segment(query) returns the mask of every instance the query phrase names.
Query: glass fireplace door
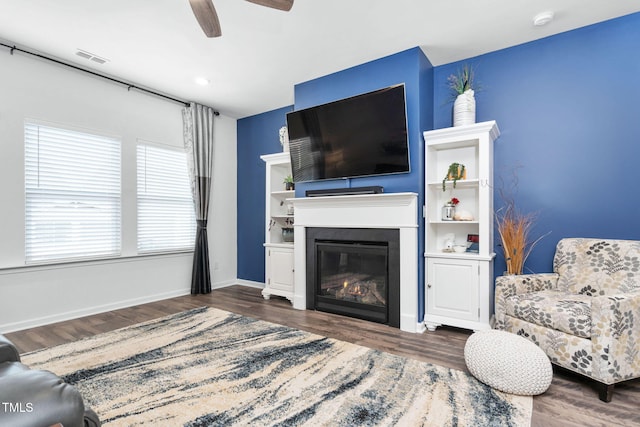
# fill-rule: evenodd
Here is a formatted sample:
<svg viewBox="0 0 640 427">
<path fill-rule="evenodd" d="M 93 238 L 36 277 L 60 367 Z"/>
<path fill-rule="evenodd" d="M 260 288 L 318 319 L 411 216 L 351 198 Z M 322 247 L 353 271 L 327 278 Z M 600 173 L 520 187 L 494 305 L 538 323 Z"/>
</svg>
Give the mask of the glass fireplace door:
<svg viewBox="0 0 640 427">
<path fill-rule="evenodd" d="M 316 246 L 317 275 L 316 282 L 316 308 L 327 311 L 384 323 L 388 320 L 387 306 L 388 302 L 388 246 L 384 243 L 350 243 L 317 241 Z"/>
</svg>

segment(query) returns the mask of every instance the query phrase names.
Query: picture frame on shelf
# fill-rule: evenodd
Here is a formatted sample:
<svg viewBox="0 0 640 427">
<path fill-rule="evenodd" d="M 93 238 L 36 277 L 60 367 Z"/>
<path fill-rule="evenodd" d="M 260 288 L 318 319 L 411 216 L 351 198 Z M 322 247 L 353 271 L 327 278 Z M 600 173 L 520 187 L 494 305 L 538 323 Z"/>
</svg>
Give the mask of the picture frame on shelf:
<svg viewBox="0 0 640 427">
<path fill-rule="evenodd" d="M 479 253 L 479 235 L 477 234 L 468 234 L 467 239 L 467 248 L 466 252 L 473 253 Z"/>
</svg>

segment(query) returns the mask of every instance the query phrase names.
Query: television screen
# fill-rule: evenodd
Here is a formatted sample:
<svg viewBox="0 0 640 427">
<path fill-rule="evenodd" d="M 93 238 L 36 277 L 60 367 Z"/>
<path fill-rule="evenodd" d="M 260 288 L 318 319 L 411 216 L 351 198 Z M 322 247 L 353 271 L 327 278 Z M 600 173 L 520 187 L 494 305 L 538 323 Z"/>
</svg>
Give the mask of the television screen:
<svg viewBox="0 0 640 427">
<path fill-rule="evenodd" d="M 293 178 L 297 182 L 410 172 L 404 84 L 387 88 L 306 109 L 291 112 L 287 114 L 287 122 Z"/>
</svg>

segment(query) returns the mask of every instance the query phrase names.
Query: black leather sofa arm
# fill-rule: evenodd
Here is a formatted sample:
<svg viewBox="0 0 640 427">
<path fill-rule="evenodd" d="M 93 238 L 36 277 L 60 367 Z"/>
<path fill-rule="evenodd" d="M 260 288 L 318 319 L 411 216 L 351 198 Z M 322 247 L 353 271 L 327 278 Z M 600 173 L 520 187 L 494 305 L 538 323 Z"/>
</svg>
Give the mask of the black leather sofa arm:
<svg viewBox="0 0 640 427">
<path fill-rule="evenodd" d="M 48 371 L 29 370 L 0 378 L 0 425 L 5 426 L 20 427 L 49 426 L 59 423 L 66 427 L 84 427 L 84 404 L 81 396 L 77 390 L 72 386 L 63 382 L 59 377 Z"/>
<path fill-rule="evenodd" d="M 101 423 L 96 413 L 84 405 L 81 395 L 72 385 L 66 383 L 52 372 L 41 370 L 32 370 L 27 366 L 20 363 L 20 357 L 17 349 L 10 340 L 0 334 L 0 427 L 34 427 L 49 426 L 60 424 L 66 427 L 100 427 Z"/>
<path fill-rule="evenodd" d="M 20 356 L 18 351 L 14 344 L 4 336 L 0 334 L 0 363 L 5 362 L 20 362 Z"/>
</svg>

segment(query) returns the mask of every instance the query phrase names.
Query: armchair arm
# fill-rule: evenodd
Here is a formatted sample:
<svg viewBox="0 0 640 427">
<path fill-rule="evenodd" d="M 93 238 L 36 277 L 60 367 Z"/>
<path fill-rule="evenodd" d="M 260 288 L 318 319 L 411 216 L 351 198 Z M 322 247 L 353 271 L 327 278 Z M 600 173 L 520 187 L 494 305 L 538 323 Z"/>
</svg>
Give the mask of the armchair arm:
<svg viewBox="0 0 640 427">
<path fill-rule="evenodd" d="M 592 338 L 594 369 L 594 374 L 598 375 L 606 383 L 612 383 L 627 379 L 640 377 L 640 290 L 629 293 L 593 297 L 591 306 L 592 316 Z"/>
<path fill-rule="evenodd" d="M 556 289 L 559 277 L 558 273 L 541 273 L 537 274 L 512 275 L 496 277 L 495 286 L 495 318 L 496 322 L 495 329 L 505 329 L 505 325 L 506 299 L 514 295 L 539 291 L 547 289 Z"/>
<path fill-rule="evenodd" d="M 18 350 L 12 342 L 2 335 L 0 335 L 0 363 L 9 361 L 16 362 L 20 362 L 20 356 Z"/>
</svg>

